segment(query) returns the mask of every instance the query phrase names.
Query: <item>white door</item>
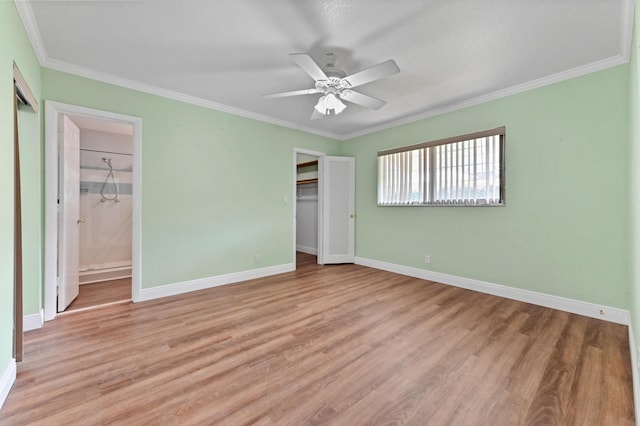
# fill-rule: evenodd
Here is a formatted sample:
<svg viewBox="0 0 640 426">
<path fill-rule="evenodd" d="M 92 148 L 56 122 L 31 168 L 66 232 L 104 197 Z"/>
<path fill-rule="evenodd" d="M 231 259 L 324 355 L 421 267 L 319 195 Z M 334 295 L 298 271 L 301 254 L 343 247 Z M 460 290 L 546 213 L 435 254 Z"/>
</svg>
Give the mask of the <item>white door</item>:
<svg viewBox="0 0 640 426">
<path fill-rule="evenodd" d="M 327 264 L 344 263 L 355 263 L 355 159 L 350 157 L 334 157 L 328 156 L 324 158 L 323 171 L 324 188 L 323 193 L 323 248 L 323 263 Z"/>
<path fill-rule="evenodd" d="M 64 311 L 67 307 L 79 293 L 79 228 L 82 222 L 79 216 L 80 212 L 79 204 L 80 189 L 79 168 L 80 164 L 79 153 L 79 129 L 68 117 L 62 116 L 61 133 L 59 137 L 60 148 L 59 199 L 59 261 L 58 300 L 58 312 Z"/>
</svg>

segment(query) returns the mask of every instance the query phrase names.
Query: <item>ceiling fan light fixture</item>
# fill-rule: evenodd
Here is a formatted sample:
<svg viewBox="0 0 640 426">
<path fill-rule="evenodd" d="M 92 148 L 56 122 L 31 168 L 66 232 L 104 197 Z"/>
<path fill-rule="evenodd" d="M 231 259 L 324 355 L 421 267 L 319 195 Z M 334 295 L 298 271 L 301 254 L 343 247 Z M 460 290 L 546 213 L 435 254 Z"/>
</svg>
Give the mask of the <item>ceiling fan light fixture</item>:
<svg viewBox="0 0 640 426">
<path fill-rule="evenodd" d="M 324 98 L 323 103 L 327 110 L 328 109 L 333 109 L 337 106 L 339 101 L 338 100 L 334 93 L 329 93 L 324 96 Z"/>
<path fill-rule="evenodd" d="M 315 120 L 324 116 L 337 115 L 346 109 L 347 105 L 342 102 L 343 100 L 371 110 L 379 110 L 386 102 L 351 89 L 401 72 L 394 60 L 388 60 L 350 75 L 335 67 L 337 59 L 333 53 L 329 51 L 325 62 L 326 70 L 323 70 L 307 53 L 295 53 L 289 54 L 296 64 L 315 81 L 315 88 L 298 90 L 262 95 L 268 98 L 277 98 L 302 95 L 322 94 L 314 107 L 314 111 L 311 118 Z"/>
<path fill-rule="evenodd" d="M 346 106 L 340 99 L 336 98 L 337 102 L 337 103 L 334 109 L 336 115 L 341 113 L 346 107 Z"/>
<path fill-rule="evenodd" d="M 336 115 L 342 112 L 347 106 L 333 93 L 328 93 L 320 98 L 314 108 L 319 112 L 324 115 L 328 115 L 332 109 Z"/>
<path fill-rule="evenodd" d="M 315 110 L 324 115 L 326 115 L 327 111 L 325 107 L 324 106 L 324 96 L 320 97 L 317 103 L 314 108 L 315 108 Z"/>
</svg>

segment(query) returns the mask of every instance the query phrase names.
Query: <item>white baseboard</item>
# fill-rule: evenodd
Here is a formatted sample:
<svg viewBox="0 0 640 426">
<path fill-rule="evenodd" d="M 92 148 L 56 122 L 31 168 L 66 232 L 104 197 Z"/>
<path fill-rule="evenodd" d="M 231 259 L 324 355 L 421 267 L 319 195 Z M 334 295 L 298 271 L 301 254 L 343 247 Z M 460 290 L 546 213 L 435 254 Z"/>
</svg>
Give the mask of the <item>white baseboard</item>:
<svg viewBox="0 0 640 426">
<path fill-rule="evenodd" d="M 295 267 L 293 263 L 279 265 L 245 271 L 205 278 L 182 282 L 171 284 L 150 288 L 142 288 L 140 291 L 140 298 L 136 301 L 145 301 L 185 293 L 248 280 L 294 271 Z"/>
<path fill-rule="evenodd" d="M 296 251 L 304 253 L 313 255 L 317 255 L 317 248 L 303 246 L 297 245 L 296 247 Z"/>
<path fill-rule="evenodd" d="M 638 368 L 639 368 L 637 355 L 638 351 L 636 344 L 632 326 L 631 323 L 628 326 L 628 335 L 630 351 L 631 361 L 633 394 L 634 398 L 634 405 L 635 411 L 636 425 L 640 425 L 640 380 Z"/>
<path fill-rule="evenodd" d="M 528 290 L 520 289 L 442 273 L 360 257 L 356 257 L 356 264 L 423 279 L 511 299 L 599 319 L 625 325 L 630 325 L 630 316 L 629 311 L 622 309 L 546 294 Z"/>
<path fill-rule="evenodd" d="M 15 359 L 12 358 L 2 374 L 0 378 L 0 408 L 2 407 L 16 379 L 17 369 Z"/>
<path fill-rule="evenodd" d="M 81 271 L 79 275 L 79 284 L 81 285 L 126 278 L 130 278 L 132 275 L 132 265 L 127 265 L 127 266 L 104 268 Z"/>
<path fill-rule="evenodd" d="M 34 314 L 25 315 L 23 318 L 23 331 L 27 331 L 37 329 L 42 327 L 44 323 L 44 312 L 42 308 L 38 313 Z"/>
</svg>

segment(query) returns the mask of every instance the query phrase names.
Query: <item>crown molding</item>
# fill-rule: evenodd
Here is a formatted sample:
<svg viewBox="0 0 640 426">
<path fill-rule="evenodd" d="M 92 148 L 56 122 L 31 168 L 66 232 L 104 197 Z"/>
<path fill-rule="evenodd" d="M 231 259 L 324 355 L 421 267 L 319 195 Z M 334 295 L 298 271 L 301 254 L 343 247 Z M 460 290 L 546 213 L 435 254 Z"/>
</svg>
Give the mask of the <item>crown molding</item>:
<svg viewBox="0 0 640 426">
<path fill-rule="evenodd" d="M 351 133 L 343 136 L 341 140 L 345 141 L 369 134 L 381 131 L 433 117 L 496 100 L 525 92 L 571 79 L 627 63 L 630 59 L 621 54 L 613 57 L 575 68 L 518 85 L 445 106 L 431 109 L 421 113 L 395 120 L 376 126 L 370 127 L 361 131 Z"/>
<path fill-rule="evenodd" d="M 31 7 L 28 1 L 16 0 L 14 2 L 40 65 L 47 68 L 134 90 L 194 105 L 251 119 L 316 135 L 333 139 L 342 140 L 340 135 L 330 132 L 323 131 L 250 111 L 222 104 L 201 98 L 119 77 L 110 74 L 52 59 L 48 56 Z"/>
<path fill-rule="evenodd" d="M 621 27 L 620 41 L 621 45 L 621 55 L 625 58 L 625 62 L 630 61 L 631 54 L 634 22 L 635 4 L 635 0 L 623 0 L 622 14 L 621 19 L 622 24 Z"/>
<path fill-rule="evenodd" d="M 31 7 L 27 1 L 15 0 L 14 3 L 25 28 L 26 32 L 39 62 L 41 66 L 49 60 L 48 56 L 44 47 L 44 44 Z"/>
<path fill-rule="evenodd" d="M 146 93 L 230 114 L 341 141 L 346 141 L 359 137 L 455 111 L 528 91 L 627 63 L 629 62 L 632 45 L 635 0 L 622 0 L 620 36 L 620 54 L 609 58 L 561 72 L 556 74 L 452 104 L 427 110 L 423 112 L 366 128 L 362 130 L 346 134 L 340 134 L 320 130 L 288 121 L 219 103 L 194 96 L 146 84 L 49 58 L 45 48 L 29 2 L 20 0 L 13 0 L 41 66 L 55 70 Z"/>
<path fill-rule="evenodd" d="M 235 107 L 230 106 L 194 96 L 175 91 L 146 84 L 83 67 L 78 66 L 55 60 L 49 59 L 46 63 L 41 64 L 43 67 L 94 80 L 141 92 L 166 98 L 238 116 L 292 129 L 333 139 L 339 139 L 341 136 L 330 132 L 326 132 L 287 121 Z"/>
</svg>

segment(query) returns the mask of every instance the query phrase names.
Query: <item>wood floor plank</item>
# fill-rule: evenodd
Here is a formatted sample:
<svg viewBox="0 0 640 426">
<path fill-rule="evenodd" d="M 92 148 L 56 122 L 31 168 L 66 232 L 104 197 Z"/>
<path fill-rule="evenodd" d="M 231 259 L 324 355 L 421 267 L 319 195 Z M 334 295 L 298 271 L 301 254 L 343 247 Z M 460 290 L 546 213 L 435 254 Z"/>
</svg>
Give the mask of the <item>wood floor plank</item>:
<svg viewBox="0 0 640 426">
<path fill-rule="evenodd" d="M 80 285 L 79 293 L 75 300 L 67 307 L 66 312 L 75 311 L 112 303 L 127 301 L 131 299 L 131 278 L 118 279 L 100 282 Z"/>
<path fill-rule="evenodd" d="M 315 256 L 298 255 L 296 272 L 141 303 L 108 306 L 97 311 L 81 311 L 60 316 L 42 328 L 25 333 L 25 357 L 18 367 L 18 378 L 0 413 L 1 425 L 132 424 L 312 425 L 441 424 L 471 425 L 570 424 L 635 424 L 628 340 L 624 326 L 355 265 L 317 266 Z"/>
</svg>

